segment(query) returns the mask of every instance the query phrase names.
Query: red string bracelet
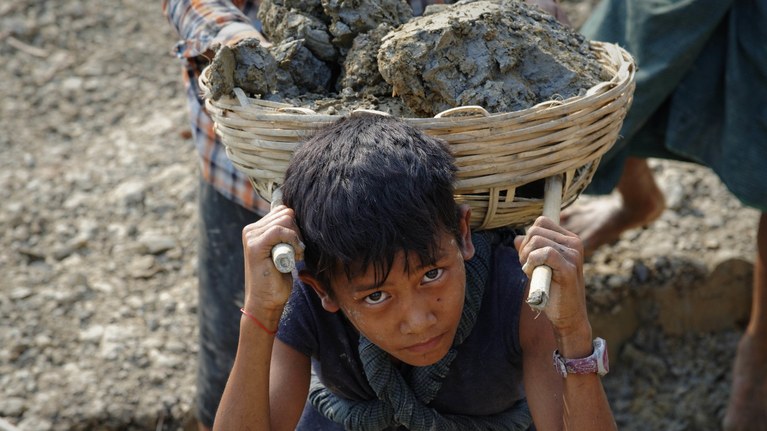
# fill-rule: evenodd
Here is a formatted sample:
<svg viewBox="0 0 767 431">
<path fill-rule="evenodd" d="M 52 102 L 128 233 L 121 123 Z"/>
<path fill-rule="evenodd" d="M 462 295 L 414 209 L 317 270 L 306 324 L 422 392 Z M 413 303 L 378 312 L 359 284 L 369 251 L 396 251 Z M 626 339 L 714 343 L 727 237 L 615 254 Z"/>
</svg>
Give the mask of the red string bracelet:
<svg viewBox="0 0 767 431">
<path fill-rule="evenodd" d="M 273 336 L 277 334 L 277 329 L 273 330 L 273 331 L 269 329 L 264 325 L 254 316 L 248 312 L 243 308 L 239 310 L 246 316 L 252 320 L 261 328 L 269 334 Z"/>
</svg>

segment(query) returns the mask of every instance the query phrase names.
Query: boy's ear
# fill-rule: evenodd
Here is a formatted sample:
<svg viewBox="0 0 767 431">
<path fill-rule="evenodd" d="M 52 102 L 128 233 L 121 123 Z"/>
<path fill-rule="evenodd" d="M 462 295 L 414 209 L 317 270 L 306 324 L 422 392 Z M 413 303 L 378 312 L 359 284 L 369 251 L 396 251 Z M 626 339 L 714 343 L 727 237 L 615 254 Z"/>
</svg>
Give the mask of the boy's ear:
<svg viewBox="0 0 767 431">
<path fill-rule="evenodd" d="M 459 230 L 461 237 L 461 250 L 464 260 L 468 261 L 474 256 L 475 250 L 471 237 L 471 229 L 470 225 L 471 217 L 471 207 L 467 204 L 463 204 L 459 206 Z"/>
<path fill-rule="evenodd" d="M 322 305 L 325 310 L 332 313 L 337 312 L 340 308 L 328 293 L 328 291 L 319 280 L 317 280 L 309 271 L 303 270 L 299 272 L 299 277 L 302 282 L 312 287 L 321 300 Z"/>
</svg>

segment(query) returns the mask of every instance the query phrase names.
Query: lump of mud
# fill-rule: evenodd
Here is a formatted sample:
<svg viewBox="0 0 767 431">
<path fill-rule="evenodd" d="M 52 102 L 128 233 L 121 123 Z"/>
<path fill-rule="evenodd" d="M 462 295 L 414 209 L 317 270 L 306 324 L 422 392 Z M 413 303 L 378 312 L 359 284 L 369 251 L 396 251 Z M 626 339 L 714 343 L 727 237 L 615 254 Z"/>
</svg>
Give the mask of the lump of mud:
<svg viewBox="0 0 767 431">
<path fill-rule="evenodd" d="M 395 93 L 419 116 L 430 116 L 449 108 L 468 105 L 480 105 L 490 112 L 505 112 L 526 109 L 538 103 L 557 98 L 564 99 L 578 94 L 605 79 L 600 65 L 585 39 L 538 9 L 517 1 L 486 1 L 457 4 L 433 14 L 413 19 L 387 36 L 378 54 L 378 67 L 385 80 L 392 85 Z"/>
<path fill-rule="evenodd" d="M 232 47 L 222 46 L 217 52 L 209 68 L 209 97 L 216 100 L 222 96 L 233 94 L 233 88 L 239 87 L 249 94 L 267 95 L 280 90 L 277 79 L 277 72 L 278 64 L 274 57 L 266 48 L 262 47 L 258 39 L 243 39 Z"/>
<path fill-rule="evenodd" d="M 297 97 L 306 93 L 313 100 L 318 95 L 328 96 L 346 87 L 338 88 L 343 74 L 345 85 L 359 88 L 366 82 L 363 94 L 382 94 L 391 88 L 380 75 L 375 60 L 380 40 L 386 32 L 380 28 L 392 29 L 412 18 L 412 10 L 406 0 L 265 0 L 260 4 L 258 16 L 262 23 L 263 34 L 274 44 L 266 49 L 254 39 L 239 42 L 231 47 L 222 47 L 214 58 L 209 77 L 210 91 L 209 98 L 217 99 L 224 95 L 232 95 L 235 87 L 242 88 L 246 93 L 274 100 Z M 362 36 L 352 60 L 353 64 L 345 64 L 346 57 L 358 36 Z"/>
<path fill-rule="evenodd" d="M 413 16 L 412 9 L 406 0 L 264 0 L 259 7 L 258 16 L 262 23 L 263 32 L 269 40 L 276 44 L 292 40 L 304 40 L 307 47 L 315 55 L 324 61 L 333 62 L 340 58 L 341 63 L 356 37 L 384 24 L 395 27 L 408 21 Z"/>
<path fill-rule="evenodd" d="M 305 40 L 291 40 L 277 45 L 270 49 L 278 65 L 279 72 L 277 76 L 278 84 L 278 92 L 284 96 L 294 97 L 304 93 L 326 93 L 331 87 L 333 71 L 329 65 L 316 57 L 305 45 Z M 302 67 L 294 67 L 299 64 Z"/>
<path fill-rule="evenodd" d="M 338 50 L 332 43 L 332 39 L 327 26 L 320 1 L 306 1 L 293 5 L 275 0 L 261 2 L 258 15 L 262 23 L 262 30 L 265 36 L 274 44 L 278 44 L 288 41 L 296 40 L 303 41 L 304 45 L 319 59 L 323 61 L 334 62 L 338 57 Z"/>
<path fill-rule="evenodd" d="M 379 71 L 377 55 L 383 39 L 393 28 L 387 24 L 382 24 L 375 29 L 357 36 L 343 63 L 342 74 L 337 87 L 339 92 L 348 89 L 362 96 L 392 96 L 392 86 L 385 81 Z"/>
<path fill-rule="evenodd" d="M 412 8 L 406 0 L 322 0 L 323 7 L 326 14 L 330 19 L 329 31 L 334 37 L 334 44 L 342 48 L 350 48 L 357 35 L 365 33 L 383 24 L 397 26 L 406 22 L 413 17 Z"/>
</svg>

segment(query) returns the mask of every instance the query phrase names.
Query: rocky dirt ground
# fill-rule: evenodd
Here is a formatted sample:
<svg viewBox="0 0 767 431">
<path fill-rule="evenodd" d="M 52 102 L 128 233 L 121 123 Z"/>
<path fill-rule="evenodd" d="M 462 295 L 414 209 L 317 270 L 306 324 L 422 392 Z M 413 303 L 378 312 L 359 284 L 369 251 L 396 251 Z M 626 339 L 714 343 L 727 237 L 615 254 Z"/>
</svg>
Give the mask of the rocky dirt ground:
<svg viewBox="0 0 767 431">
<path fill-rule="evenodd" d="M 0 4 L 0 129 L 0 305 L 0 429 L 47 430 L 175 430 L 188 426 L 192 413 L 196 346 L 195 209 L 197 167 L 191 142 L 186 139 L 186 114 L 178 62 L 168 53 L 175 39 L 160 12 L 160 4 L 118 0 L 23 0 Z M 611 339 L 612 372 L 603 380 L 622 430 L 716 430 L 726 404 L 733 351 L 747 315 L 757 213 L 740 205 L 707 169 L 689 165 L 657 161 L 653 163 L 670 203 L 660 221 L 598 252 L 586 266 L 596 333 Z M 578 24 L 591 5 L 581 1 L 565 3 Z"/>
</svg>

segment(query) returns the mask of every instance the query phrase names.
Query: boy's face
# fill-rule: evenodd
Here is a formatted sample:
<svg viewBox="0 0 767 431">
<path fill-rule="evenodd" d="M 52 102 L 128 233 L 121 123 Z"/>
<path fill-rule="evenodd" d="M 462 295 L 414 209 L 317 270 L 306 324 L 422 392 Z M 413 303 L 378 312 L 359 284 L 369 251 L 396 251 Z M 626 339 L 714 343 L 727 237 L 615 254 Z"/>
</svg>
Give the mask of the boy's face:
<svg viewBox="0 0 767 431">
<path fill-rule="evenodd" d="M 373 268 L 369 268 L 364 273 L 354 274 L 350 281 L 341 270 L 339 275 L 331 280 L 334 294 L 332 298 L 312 278 L 303 280 L 313 286 L 320 296 L 325 309 L 332 312 L 341 310 L 354 326 L 372 342 L 400 361 L 415 366 L 426 366 L 435 363 L 445 356 L 452 344 L 463 309 L 466 277 L 464 261 L 470 259 L 474 252 L 466 217 L 461 228 L 462 244 L 452 234 L 445 232 L 437 237 L 438 246 L 435 265 L 421 266 L 417 256 L 407 256 L 410 272 L 405 271 L 405 253 L 398 254 L 388 276 L 381 285 L 376 286 Z"/>
</svg>

